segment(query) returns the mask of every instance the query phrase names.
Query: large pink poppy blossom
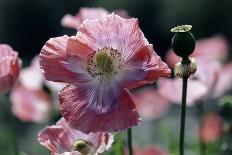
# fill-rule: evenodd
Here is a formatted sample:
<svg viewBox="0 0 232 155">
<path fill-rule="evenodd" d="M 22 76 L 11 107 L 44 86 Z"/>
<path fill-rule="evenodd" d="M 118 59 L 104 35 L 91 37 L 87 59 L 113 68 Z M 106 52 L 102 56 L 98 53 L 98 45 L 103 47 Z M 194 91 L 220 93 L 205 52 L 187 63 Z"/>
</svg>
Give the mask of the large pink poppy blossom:
<svg viewBox="0 0 232 155">
<path fill-rule="evenodd" d="M 223 61 L 227 56 L 229 51 L 229 47 L 228 43 L 225 38 L 219 35 L 214 36 L 209 38 L 201 39 L 196 42 L 196 46 L 194 51 L 191 57 L 199 58 L 202 57 L 215 61 L 215 60 L 219 61 Z M 174 67 L 177 62 L 181 61 L 181 58 L 179 57 L 170 49 L 167 53 L 166 59 L 168 64 L 170 67 Z"/>
<path fill-rule="evenodd" d="M 87 20 L 82 23 L 76 36 L 70 37 L 66 36 L 50 39 L 43 48 L 40 55 L 40 64 L 46 79 L 53 81 L 70 83 L 70 85 L 64 88 L 60 93 L 61 112 L 63 116 L 70 125 L 75 128 L 86 133 L 92 132 L 119 131 L 139 124 L 141 120 L 137 112 L 134 102 L 128 90 L 129 89 L 141 86 L 145 84 L 150 83 L 162 76 L 170 76 L 170 70 L 167 66 L 154 51 L 152 45 L 148 43 L 138 25 L 137 19 L 124 19 L 114 14 L 112 14 L 103 19 Z"/>
<path fill-rule="evenodd" d="M 110 148 L 113 142 L 113 135 L 108 133 L 89 133 L 88 135 L 76 130 L 69 127 L 64 118 L 62 118 L 56 123 L 58 124 L 47 127 L 41 131 L 38 135 L 38 140 L 40 144 L 46 147 L 50 150 L 52 155 L 96 155 L 100 153 L 102 153 L 106 150 Z"/>
<path fill-rule="evenodd" d="M 109 16 L 109 12 L 103 8 L 81 8 L 78 13 L 74 16 L 73 16 L 69 14 L 66 15 L 62 18 L 61 23 L 62 26 L 69 28 L 77 29 L 78 30 L 82 22 L 88 19 L 91 20 L 99 18 L 105 18 L 108 14 Z"/>
<path fill-rule="evenodd" d="M 214 141 L 220 137 L 222 133 L 222 129 L 223 129 L 222 127 L 223 123 L 222 125 L 222 120 L 220 116 L 218 114 L 214 113 L 209 113 L 205 115 L 202 122 L 202 128 L 200 130 L 200 136 L 203 142 L 205 143 L 209 143 Z"/>
<path fill-rule="evenodd" d="M 32 90 L 20 85 L 18 85 L 12 90 L 10 98 L 12 103 L 12 110 L 13 114 L 19 118 L 21 120 L 25 122 L 31 122 L 40 123 L 45 121 L 48 119 L 49 115 L 50 106 L 51 106 L 49 97 L 44 91 L 40 90 Z"/>
<path fill-rule="evenodd" d="M 149 119 L 155 119 L 159 117 L 169 109 L 170 103 L 166 98 L 157 93 L 157 92 L 156 88 L 144 88 L 139 91 L 134 93 L 133 92 L 133 97 L 136 102 L 135 103 L 139 113 L 140 114 L 142 118 Z"/>
<path fill-rule="evenodd" d="M 0 95 L 4 94 L 10 90 L 16 82 L 18 78 L 20 70 L 20 60 L 18 57 L 18 53 L 14 51 L 11 47 L 5 44 L 0 44 Z"/>
<path fill-rule="evenodd" d="M 134 151 L 134 155 L 168 155 L 167 152 L 166 153 L 163 149 L 157 148 L 159 147 L 152 145 L 148 145 L 150 146 L 147 146 L 141 149 L 139 147 L 135 146 L 133 149 Z M 125 155 L 129 155 L 128 148 L 125 152 Z"/>
</svg>

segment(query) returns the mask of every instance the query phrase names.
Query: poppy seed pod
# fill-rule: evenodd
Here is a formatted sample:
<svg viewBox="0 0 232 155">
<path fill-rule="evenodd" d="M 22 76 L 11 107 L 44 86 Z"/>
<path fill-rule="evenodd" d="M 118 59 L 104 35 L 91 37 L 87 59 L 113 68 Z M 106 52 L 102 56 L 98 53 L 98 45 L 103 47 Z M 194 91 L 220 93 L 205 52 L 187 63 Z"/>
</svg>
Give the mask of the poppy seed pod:
<svg viewBox="0 0 232 155">
<path fill-rule="evenodd" d="M 175 54 L 183 58 L 183 59 L 187 59 L 190 54 L 192 54 L 195 48 L 195 39 L 193 35 L 190 31 L 192 27 L 191 25 L 183 25 L 170 29 L 172 30 L 170 31 L 175 33 L 172 39 L 172 47 Z"/>
</svg>

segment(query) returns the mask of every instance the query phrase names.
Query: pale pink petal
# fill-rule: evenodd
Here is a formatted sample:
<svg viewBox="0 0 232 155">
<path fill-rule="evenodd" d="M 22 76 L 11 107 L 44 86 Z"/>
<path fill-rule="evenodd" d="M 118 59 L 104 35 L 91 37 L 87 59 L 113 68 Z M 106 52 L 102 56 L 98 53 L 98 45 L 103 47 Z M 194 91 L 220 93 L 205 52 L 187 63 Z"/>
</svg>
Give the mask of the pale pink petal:
<svg viewBox="0 0 232 155">
<path fill-rule="evenodd" d="M 88 20 L 86 19 L 93 20 L 99 18 L 99 19 L 104 18 L 109 14 L 108 11 L 103 8 L 88 8 L 84 7 L 79 10 L 79 12 L 75 15 L 77 16 L 73 16 L 68 14 L 63 17 L 61 21 L 62 26 L 69 28 L 72 28 L 78 30 L 79 28 L 79 27 L 83 21 Z"/>
<path fill-rule="evenodd" d="M 145 39 L 144 35 L 140 29 L 138 24 L 138 20 L 134 18 L 130 19 L 124 19 L 114 14 L 112 14 L 101 20 L 95 19 L 97 20 L 86 21 L 82 23 L 79 30 L 77 34 L 78 40 L 83 43 L 88 45 L 90 47 L 95 51 L 96 51 L 103 48 L 108 47 L 115 49 L 116 49 L 122 54 L 123 60 L 127 60 L 143 47 L 148 44 L 147 40 Z"/>
<path fill-rule="evenodd" d="M 158 93 L 169 101 L 174 103 L 181 104 L 182 88 L 182 83 L 183 83 L 181 79 L 163 79 L 165 78 L 158 80 Z M 200 81 L 194 80 L 188 80 L 187 95 L 187 106 L 191 106 L 197 102 L 197 101 L 202 99 L 207 93 L 208 90 L 206 85 Z"/>
<path fill-rule="evenodd" d="M 209 143 L 214 141 L 221 136 L 222 132 L 222 128 L 223 126 L 221 117 L 218 114 L 214 113 L 209 113 L 205 115 L 202 121 L 203 121 L 202 124 L 202 128 L 200 129 L 200 133 L 201 139 L 202 139 L 204 143 Z"/>
<path fill-rule="evenodd" d="M 37 69 L 33 67 L 29 67 L 22 69 L 22 70 L 20 74 L 19 80 L 22 85 L 30 89 L 41 89 L 42 87 L 43 82 L 44 78 L 43 80 L 43 75 L 40 70 Z"/>
<path fill-rule="evenodd" d="M 76 17 L 69 14 L 68 14 L 64 16 L 61 21 L 61 25 L 65 27 L 70 28 L 77 29 L 81 23 L 81 21 L 79 21 Z"/>
<path fill-rule="evenodd" d="M 95 109 L 91 103 L 94 95 L 90 93 L 92 92 L 87 93 L 82 91 L 77 87 L 71 85 L 60 92 L 61 112 L 63 116 L 71 126 L 83 132 L 87 133 L 91 132 L 118 131 L 128 128 L 135 125 L 139 124 L 141 120 L 140 119 L 137 112 L 133 101 L 129 93 L 126 89 L 121 90 L 121 94 L 117 100 L 110 100 L 115 103 L 114 107 L 107 112 L 103 113 Z M 110 104 L 112 103 L 107 103 Z"/>
<path fill-rule="evenodd" d="M 31 122 L 40 123 L 48 119 L 48 114 L 51 104 L 50 106 L 50 101 L 48 95 L 44 92 L 40 90 L 31 90 L 26 88 L 22 86 L 16 86 L 13 90 L 10 97 L 12 104 L 12 110 L 13 114 L 21 120 L 27 122 Z"/>
<path fill-rule="evenodd" d="M 149 119 L 154 119 L 159 117 L 169 109 L 170 104 L 168 103 L 171 103 L 157 93 L 155 88 L 145 88 L 139 91 L 140 92 L 133 93 L 133 97 L 136 102 L 135 103 L 139 113 L 142 117 L 142 118 Z"/>
<path fill-rule="evenodd" d="M 131 89 L 134 88 L 147 84 L 151 83 L 158 79 L 160 77 L 166 77 L 170 76 L 170 70 L 168 67 L 154 51 L 152 45 L 149 45 L 145 46 L 140 50 L 129 60 L 128 61 L 125 68 L 121 74 L 122 81 L 124 86 Z"/>
<path fill-rule="evenodd" d="M 13 86 L 16 82 L 19 75 L 20 67 L 20 63 L 21 63 L 19 58 L 18 57 L 18 53 L 13 50 L 10 46 L 4 44 L 0 44 L 0 95 L 1 95 L 9 91 Z"/>
<path fill-rule="evenodd" d="M 69 136 L 65 129 L 61 126 L 57 126 L 53 125 L 53 126 L 48 127 L 39 132 L 38 136 L 38 140 L 40 144 L 46 147 L 53 153 L 61 153 L 66 151 L 70 151 L 71 147 L 71 141 L 69 140 Z"/>
<path fill-rule="evenodd" d="M 223 68 L 219 71 L 218 76 L 218 78 L 215 86 L 213 92 L 213 97 L 219 97 L 223 95 L 225 93 L 232 89 L 232 63 L 230 63 L 223 66 Z"/>
<path fill-rule="evenodd" d="M 40 54 L 40 62 L 41 68 L 46 79 L 49 80 L 57 82 L 75 83 L 82 82 L 87 78 L 85 75 L 88 74 L 86 70 L 86 62 L 84 62 L 82 53 L 81 52 L 85 49 L 81 48 L 79 50 L 72 46 L 72 45 L 68 46 L 68 40 L 71 39 L 67 36 L 62 36 L 64 37 L 53 38 L 48 41 L 43 48 Z M 72 54 L 71 50 L 78 50 L 76 55 L 71 57 L 68 53 L 69 50 Z M 80 54 L 78 55 L 79 52 Z"/>
<path fill-rule="evenodd" d="M 80 140 L 81 139 L 91 143 L 94 146 L 91 146 L 93 151 L 94 155 L 96 155 L 103 152 L 109 148 L 108 146 L 111 146 L 113 139 L 112 135 L 107 133 L 95 133 L 85 134 L 77 130 L 70 128 L 63 117 L 57 122 L 57 124 L 46 128 L 41 131 L 38 135 L 38 140 L 40 144 L 45 146 L 46 147 L 50 150 L 52 154 L 67 155 L 77 155 L 81 154 L 77 151 L 74 151 L 72 147 L 76 140 Z"/>
</svg>

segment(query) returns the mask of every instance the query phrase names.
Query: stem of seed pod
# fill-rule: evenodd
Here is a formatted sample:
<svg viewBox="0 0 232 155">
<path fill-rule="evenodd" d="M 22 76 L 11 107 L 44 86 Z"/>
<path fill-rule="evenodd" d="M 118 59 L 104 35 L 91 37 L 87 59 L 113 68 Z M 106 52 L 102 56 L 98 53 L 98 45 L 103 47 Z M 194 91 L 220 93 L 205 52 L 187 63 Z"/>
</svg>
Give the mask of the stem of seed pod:
<svg viewBox="0 0 232 155">
<path fill-rule="evenodd" d="M 129 128 L 127 131 L 128 141 L 129 155 L 133 155 L 133 151 L 132 142 L 132 128 Z"/>
<path fill-rule="evenodd" d="M 184 143 L 185 129 L 185 125 L 186 109 L 186 103 L 187 91 L 187 87 L 188 77 L 184 76 L 183 79 L 182 95 L 181 111 L 181 121 L 180 136 L 179 151 L 180 154 L 178 155 L 184 155 Z"/>
</svg>

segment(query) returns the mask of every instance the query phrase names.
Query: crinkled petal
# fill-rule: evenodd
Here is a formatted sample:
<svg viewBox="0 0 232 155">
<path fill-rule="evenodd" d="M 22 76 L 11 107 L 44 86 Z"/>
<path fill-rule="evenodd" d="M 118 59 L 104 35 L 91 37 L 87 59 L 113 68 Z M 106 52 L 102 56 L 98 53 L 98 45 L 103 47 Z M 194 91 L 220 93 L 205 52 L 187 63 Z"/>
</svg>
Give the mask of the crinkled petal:
<svg viewBox="0 0 232 155">
<path fill-rule="evenodd" d="M 130 58 L 131 56 L 145 45 L 149 44 L 148 43 L 139 27 L 138 22 L 138 20 L 134 18 L 130 19 L 125 19 L 118 16 L 114 14 L 110 14 L 112 15 L 107 16 L 107 18 L 100 20 L 99 19 L 93 20 L 84 21 L 81 25 L 77 35 L 79 41 L 87 45 L 96 51 L 103 48 L 108 47 L 118 50 L 122 55 L 123 59 L 126 60 Z"/>
<path fill-rule="evenodd" d="M 38 136 L 38 140 L 40 144 L 48 148 L 51 152 L 55 154 L 56 153 L 58 154 L 66 151 L 70 151 L 71 142 L 70 142 L 68 133 L 65 130 L 62 126 L 57 126 L 53 125 L 53 126 L 48 127 L 39 132 Z"/>
<path fill-rule="evenodd" d="M 10 46 L 4 44 L 0 44 L 0 95 L 1 95 L 9 91 L 13 86 L 16 82 L 19 75 L 20 68 L 21 62 L 19 58 L 18 57 L 18 53 L 13 50 Z"/>
<path fill-rule="evenodd" d="M 94 94 L 90 91 L 84 92 L 78 87 L 71 85 L 60 92 L 61 112 L 63 116 L 66 120 L 72 127 L 81 131 L 85 133 L 94 132 L 102 132 L 107 131 L 107 132 L 123 130 L 136 125 L 140 123 L 140 119 L 135 107 L 134 102 L 128 91 L 126 89 L 122 89 L 116 101 L 112 101 L 116 104 L 109 111 L 105 112 L 101 112 L 94 107 L 93 102 Z"/>
<path fill-rule="evenodd" d="M 49 80 L 57 82 L 78 83 L 79 81 L 79 83 L 83 82 L 83 80 L 87 79 L 88 81 L 88 74 L 86 70 L 86 63 L 87 62 L 82 59 L 86 59 L 85 54 L 83 54 L 85 50 L 82 46 L 77 46 L 72 44 L 72 40 L 71 38 L 67 36 L 62 36 L 64 37 L 53 38 L 48 41 L 43 48 L 40 54 L 40 62 L 41 68 L 46 79 Z M 73 54 L 75 50 L 76 54 L 71 56 L 67 53 L 69 53 Z"/>
<path fill-rule="evenodd" d="M 154 51 L 152 45 L 148 45 L 146 46 L 145 46 L 140 50 L 129 60 L 128 61 L 125 68 L 121 74 L 120 77 L 123 84 L 126 88 L 133 88 L 137 87 L 154 82 L 156 80 L 160 77 L 166 77 L 170 76 L 170 70 L 168 67 Z"/>
</svg>

